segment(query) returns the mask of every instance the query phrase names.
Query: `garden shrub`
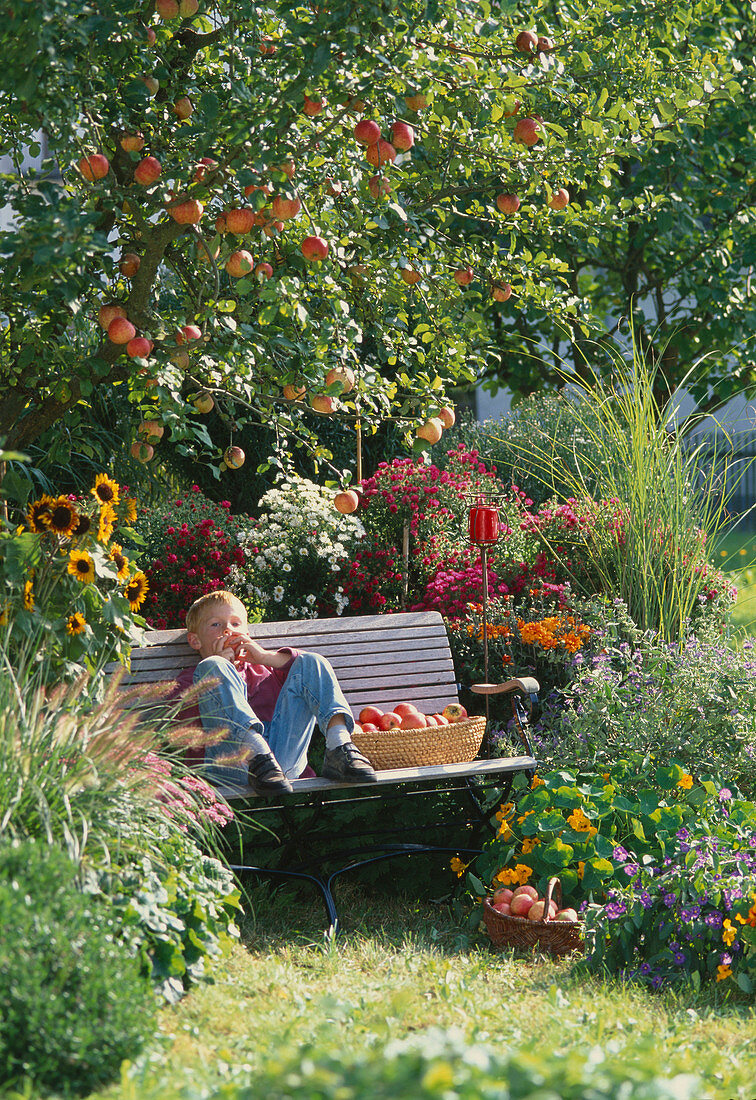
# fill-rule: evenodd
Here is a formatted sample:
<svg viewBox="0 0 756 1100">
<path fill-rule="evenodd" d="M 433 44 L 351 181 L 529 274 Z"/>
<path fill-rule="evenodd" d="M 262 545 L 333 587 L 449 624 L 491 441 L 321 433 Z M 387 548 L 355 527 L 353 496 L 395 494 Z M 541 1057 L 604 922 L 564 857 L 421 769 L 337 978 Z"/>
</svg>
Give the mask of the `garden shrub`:
<svg viewBox="0 0 756 1100">
<path fill-rule="evenodd" d="M 137 529 L 149 588 L 144 614 L 154 628 L 161 629 L 184 626 L 186 610 L 196 598 L 215 589 L 225 588 L 233 565 L 242 564 L 244 556 L 238 544 L 240 525 L 238 519 L 230 514 L 228 500 L 217 504 L 204 496 L 197 485 L 193 485 L 189 492 L 160 507 L 156 506 L 146 512 Z"/>
<path fill-rule="evenodd" d="M 0 530 L 0 624 L 5 648 L 15 668 L 43 666 L 38 657 L 43 648 L 48 681 L 73 678 L 85 669 L 94 670 L 115 657 L 126 663 L 133 643 L 139 640 L 144 622 L 138 615 L 147 594 L 147 578 L 129 562 L 116 538 L 126 538 L 137 514 L 135 500 L 123 496 L 121 486 L 105 474 L 98 474 L 87 496 L 46 494 L 30 503 L 19 526 Z"/>
<path fill-rule="evenodd" d="M 655 988 L 686 980 L 697 988 L 712 980 L 729 990 L 733 984 L 749 995 L 756 989 L 756 813 L 753 805 L 734 801 L 731 790 L 704 783 L 706 791 L 721 802 L 723 820 L 711 832 L 697 824 L 678 830 L 676 849 L 659 861 L 632 862 L 630 854 L 618 847 L 614 853 L 630 876 L 628 883 L 609 890 L 604 906 L 589 906 L 585 913 L 590 947 L 588 967 L 641 980 Z"/>
<path fill-rule="evenodd" d="M 717 777 L 724 785 L 738 787 L 748 798 L 756 798 L 756 662 L 750 640 L 738 651 L 728 646 L 715 634 L 691 635 L 684 644 L 664 644 L 639 634 L 633 645 L 623 641 L 616 645 L 606 636 L 600 652 L 589 655 L 575 653 L 572 683 L 547 707 L 537 732 L 539 755 L 555 765 L 585 764 L 599 768 L 632 751 L 654 752 L 658 759 L 674 758 L 695 775 L 701 770 Z"/>
<path fill-rule="evenodd" d="M 149 983 L 140 973 L 140 963 L 131 946 L 119 939 L 120 929 L 115 915 L 102 901 L 79 891 L 75 866 L 58 848 L 34 841 L 12 841 L 0 840 L 0 968 L 0 1086 L 18 1082 L 25 1076 L 47 1092 L 86 1094 L 116 1078 L 124 1059 L 133 1059 L 154 1028 L 155 998 Z"/>
<path fill-rule="evenodd" d="M 91 870 L 90 885 L 101 893 L 117 918 L 121 935 L 138 951 L 144 968 L 163 997 L 170 1002 L 179 1001 L 191 984 L 212 977 L 207 963 L 218 958 L 239 935 L 236 920 L 241 913 L 240 895 L 231 872 L 218 860 L 204 853 L 190 836 L 179 832 L 164 836 L 158 852 Z"/>
<path fill-rule="evenodd" d="M 491 822 L 499 829 L 475 862 L 473 888 L 479 893 L 492 886 L 530 883 L 543 893 L 551 875 L 559 876 L 567 902 L 605 901 L 609 889 L 627 884 L 630 867 L 635 873 L 642 864 L 661 866 L 663 858 L 682 858 L 681 835 L 730 834 L 734 809 L 748 832 L 756 831 L 756 805 L 736 798 L 705 775 L 697 780 L 674 761 L 659 763 L 653 756 L 631 753 L 600 770 L 560 768 L 538 772 L 529 786 L 522 775 L 515 780 L 515 800 L 500 806 Z"/>
<path fill-rule="evenodd" d="M 357 516 L 340 514 L 333 505 L 334 492 L 292 474 L 262 496 L 259 519 L 243 526 L 239 533 L 236 561 L 228 576 L 228 587 L 250 606 L 259 610 L 264 619 L 290 619 L 311 618 L 321 615 L 341 615 L 350 605 L 342 580 L 342 568 L 356 553 L 364 534 L 363 524 Z"/>
</svg>

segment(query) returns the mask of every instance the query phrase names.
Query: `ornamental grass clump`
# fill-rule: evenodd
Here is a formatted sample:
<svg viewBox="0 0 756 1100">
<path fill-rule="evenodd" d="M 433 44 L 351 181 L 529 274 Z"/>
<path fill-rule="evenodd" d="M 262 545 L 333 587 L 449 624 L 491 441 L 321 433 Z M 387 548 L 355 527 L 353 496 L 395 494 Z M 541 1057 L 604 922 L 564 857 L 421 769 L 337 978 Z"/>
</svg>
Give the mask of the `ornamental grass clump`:
<svg viewBox="0 0 756 1100">
<path fill-rule="evenodd" d="M 588 368 L 587 379 L 564 375 L 564 381 L 577 387 L 582 432 L 591 443 L 561 475 L 574 502 L 589 502 L 594 495 L 615 503 L 618 519 L 615 538 L 590 537 L 586 544 L 596 585 L 604 592 L 613 592 L 624 600 L 635 623 L 643 630 L 653 631 L 669 642 L 683 639 L 712 588 L 721 586 L 706 556 L 713 539 L 726 521 L 722 465 L 698 449 L 686 448 L 682 437 L 699 422 L 695 416 L 682 420 L 676 396 L 658 397 L 663 385 L 659 367 L 647 362 L 634 340 L 630 362 L 625 362 L 617 352 L 609 382 Z M 545 485 L 553 483 L 555 451 L 538 440 L 520 444 L 522 454 Z M 557 550 L 551 535 L 543 531 L 544 548 L 553 555 Z M 582 579 L 575 573 L 573 584 L 580 585 Z"/>
<path fill-rule="evenodd" d="M 333 506 L 333 492 L 297 475 L 290 475 L 261 497 L 259 518 L 239 532 L 238 539 L 241 558 L 229 572 L 228 586 L 249 606 L 259 611 L 263 619 L 294 619 L 343 614 L 349 607 L 349 598 L 344 585 L 344 576 L 365 535 L 365 529 L 358 515 L 341 514 Z"/>
</svg>

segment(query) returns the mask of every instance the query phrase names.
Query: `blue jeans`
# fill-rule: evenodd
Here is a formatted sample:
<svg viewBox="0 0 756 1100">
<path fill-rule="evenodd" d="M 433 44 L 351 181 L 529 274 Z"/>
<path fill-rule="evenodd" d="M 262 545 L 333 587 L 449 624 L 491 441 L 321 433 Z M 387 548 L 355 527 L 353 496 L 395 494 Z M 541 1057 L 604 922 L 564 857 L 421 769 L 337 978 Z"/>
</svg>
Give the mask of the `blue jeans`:
<svg viewBox="0 0 756 1100">
<path fill-rule="evenodd" d="M 192 678 L 195 684 L 207 677 L 218 679 L 218 684 L 201 693 L 198 702 L 203 728 L 209 731 L 223 729 L 228 731 L 227 736 L 216 744 L 207 746 L 205 752 L 205 774 L 212 782 L 224 784 L 245 784 L 247 780 L 247 764 L 251 751 L 251 734 L 262 734 L 285 775 L 290 779 L 299 777 L 306 767 L 308 749 L 316 723 L 324 733 L 334 715 L 343 714 L 349 733 L 355 728 L 353 716 L 330 663 L 318 654 L 305 652 L 294 659 L 278 697 L 271 720 L 263 724 L 248 702 L 246 679 L 231 662 L 222 657 L 208 657 L 199 662 Z M 238 761 L 222 759 L 238 756 Z"/>
</svg>

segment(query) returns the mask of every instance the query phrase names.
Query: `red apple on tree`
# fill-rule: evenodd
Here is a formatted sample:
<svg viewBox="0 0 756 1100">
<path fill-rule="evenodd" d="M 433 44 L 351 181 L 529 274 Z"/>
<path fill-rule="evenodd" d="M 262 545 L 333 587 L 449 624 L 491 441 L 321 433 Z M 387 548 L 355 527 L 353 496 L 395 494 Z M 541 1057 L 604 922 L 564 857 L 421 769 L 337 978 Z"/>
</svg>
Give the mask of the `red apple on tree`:
<svg viewBox="0 0 756 1100">
<path fill-rule="evenodd" d="M 389 180 L 385 177 L 381 175 L 374 175 L 369 180 L 367 186 L 369 192 L 374 199 L 377 200 L 390 194 L 392 189 Z"/>
<path fill-rule="evenodd" d="M 356 141 L 365 146 L 371 146 L 379 141 L 381 134 L 381 130 L 377 123 L 371 120 L 362 118 L 355 126 L 353 130 L 353 135 Z"/>
<path fill-rule="evenodd" d="M 288 198 L 282 195 L 277 195 L 272 199 L 271 208 L 274 218 L 278 219 L 282 222 L 297 217 L 301 209 L 301 202 L 298 196 Z"/>
<path fill-rule="evenodd" d="M 431 418 L 417 428 L 416 434 L 419 439 L 423 439 L 432 444 L 436 443 L 440 440 L 443 430 L 443 424 L 438 418 Z"/>
<path fill-rule="evenodd" d="M 301 244 L 301 252 L 305 259 L 309 262 L 325 260 L 328 255 L 329 249 L 328 242 L 320 236 L 316 235 L 312 235 L 304 238 Z"/>
<path fill-rule="evenodd" d="M 254 266 L 254 260 L 252 254 L 245 250 L 238 250 L 230 254 L 225 265 L 225 270 L 234 278 L 240 278 L 251 273 Z"/>
<path fill-rule="evenodd" d="M 136 328 L 124 317 L 116 317 L 109 325 L 107 330 L 108 336 L 112 343 L 119 345 L 125 345 L 136 336 Z"/>
<path fill-rule="evenodd" d="M 534 145 L 541 139 L 542 133 L 542 125 L 536 118 L 530 117 L 519 119 L 515 126 L 514 133 L 514 139 L 518 142 L 530 147 Z"/>
<path fill-rule="evenodd" d="M 497 281 L 493 283 L 491 294 L 494 300 L 500 302 L 504 302 L 508 300 L 512 293 L 512 286 L 507 282 Z"/>
<path fill-rule="evenodd" d="M 192 397 L 192 403 L 197 411 L 202 414 L 208 414 L 213 408 L 215 403 L 212 395 L 205 391 L 203 391 Z"/>
<path fill-rule="evenodd" d="M 304 99 L 303 114 L 313 117 L 317 115 L 323 110 L 324 102 L 320 96 L 316 96 L 312 98 L 305 94 Z"/>
<path fill-rule="evenodd" d="M 179 224 L 190 225 L 195 225 L 200 222 L 204 212 L 204 204 L 195 199 L 188 199 L 181 202 L 171 204 L 167 209 L 170 217 Z"/>
<path fill-rule="evenodd" d="M 400 121 L 395 121 L 392 127 L 392 143 L 395 149 L 404 152 L 412 148 L 414 144 L 414 131 L 412 127 L 405 123 Z"/>
<path fill-rule="evenodd" d="M 506 214 L 516 213 L 520 206 L 520 199 L 515 193 L 502 193 L 497 196 L 496 200 L 496 204 L 499 211 Z"/>
<path fill-rule="evenodd" d="M 144 147 L 145 141 L 143 134 L 139 132 L 123 134 L 120 139 L 120 144 L 123 150 L 127 152 L 133 151 L 138 152 Z"/>
<path fill-rule="evenodd" d="M 284 174 L 290 181 L 294 177 L 296 169 L 295 163 L 293 159 L 290 158 L 281 164 L 270 167 L 270 172 L 278 172 Z"/>
<path fill-rule="evenodd" d="M 414 268 L 410 267 L 403 267 L 400 272 L 402 280 L 409 285 L 416 285 L 422 278 L 422 274 Z"/>
<path fill-rule="evenodd" d="M 367 147 L 366 154 L 366 159 L 372 166 L 377 167 L 394 162 L 396 158 L 396 150 L 392 144 L 384 140 L 379 141 Z"/>
<path fill-rule="evenodd" d="M 325 414 L 332 414 L 336 409 L 336 400 L 328 395 L 320 394 L 316 394 L 311 397 L 310 402 L 311 407 L 314 411 Z"/>
<path fill-rule="evenodd" d="M 287 400 L 300 401 L 305 395 L 307 391 L 304 386 L 298 386 L 290 384 L 286 384 L 283 388 L 283 395 Z"/>
<path fill-rule="evenodd" d="M 137 273 L 141 262 L 140 255 L 133 253 L 124 253 L 119 263 L 119 270 L 124 277 L 131 278 Z"/>
<path fill-rule="evenodd" d="M 179 17 L 179 5 L 178 0 L 155 0 L 155 8 L 158 15 L 162 20 L 167 20 Z"/>
<path fill-rule="evenodd" d="M 420 111 L 428 106 L 428 99 L 423 93 L 414 93 L 408 96 L 405 96 L 405 103 L 409 110 Z"/>
<path fill-rule="evenodd" d="M 130 451 L 131 455 L 141 463 L 147 463 L 154 457 L 154 449 L 150 444 L 142 441 L 135 441 L 131 444 Z"/>
<path fill-rule="evenodd" d="M 552 196 L 548 202 L 548 206 L 552 209 L 558 211 L 565 209 L 569 205 L 570 199 L 570 195 L 567 189 L 562 187 L 553 192 Z"/>
<path fill-rule="evenodd" d="M 555 47 L 553 41 L 549 38 L 545 36 L 539 36 L 537 40 L 537 44 L 536 48 L 539 53 L 543 52 L 547 53 L 553 51 Z"/>
<path fill-rule="evenodd" d="M 161 422 L 153 420 L 142 421 L 139 426 L 138 431 L 139 435 L 143 437 L 147 443 L 154 444 L 160 441 L 164 434 L 164 427 Z"/>
<path fill-rule="evenodd" d="M 256 222 L 256 216 L 255 211 L 248 207 L 230 209 L 222 216 L 225 220 L 225 230 L 236 235 L 242 235 L 250 233 Z"/>
<path fill-rule="evenodd" d="M 175 340 L 178 345 L 199 340 L 202 336 L 201 329 L 195 325 L 188 324 L 175 332 Z"/>
<path fill-rule="evenodd" d="M 184 120 L 190 117 L 194 111 L 193 105 L 189 97 L 183 96 L 175 100 L 172 109 L 173 111 L 179 119 Z"/>
<path fill-rule="evenodd" d="M 135 336 L 127 342 L 126 347 L 127 354 L 131 357 L 145 359 L 149 356 L 154 346 L 152 341 L 145 337 L 141 336 Z"/>
<path fill-rule="evenodd" d="M 223 459 L 227 467 L 234 469 L 240 468 L 245 463 L 245 455 L 242 449 L 237 446 L 230 446 L 224 453 Z"/>
<path fill-rule="evenodd" d="M 516 36 L 515 43 L 516 47 L 521 53 L 530 54 L 536 50 L 538 41 L 537 35 L 531 31 L 522 31 Z"/>
<path fill-rule="evenodd" d="M 194 182 L 201 183 L 204 179 L 206 174 L 212 170 L 219 167 L 218 162 L 212 158 L 208 157 L 202 157 L 195 169 L 193 177 Z"/>
<path fill-rule="evenodd" d="M 334 505 L 337 511 L 343 514 L 351 514 L 355 512 L 359 506 L 359 498 L 357 494 L 354 490 L 349 489 L 338 493 L 334 498 Z"/>
<path fill-rule="evenodd" d="M 125 309 L 120 305 L 111 303 L 102 306 L 99 311 L 98 316 L 98 322 L 101 328 L 107 331 L 112 321 L 117 318 L 126 318 L 127 315 Z"/>
<path fill-rule="evenodd" d="M 445 406 L 439 410 L 436 416 L 442 423 L 445 429 L 453 427 L 456 421 L 456 415 L 454 409 L 450 406 Z"/>
<path fill-rule="evenodd" d="M 139 162 L 134 171 L 134 180 L 141 185 L 148 186 L 157 181 L 161 174 L 162 169 L 159 161 L 155 157 L 149 156 Z"/>
<path fill-rule="evenodd" d="M 179 13 L 182 18 L 187 18 L 192 16 L 197 13 L 199 6 L 198 0 L 179 0 Z"/>
<path fill-rule="evenodd" d="M 81 159 L 78 164 L 79 170 L 83 177 L 90 182 L 94 182 L 102 179 L 108 174 L 110 166 L 108 158 L 101 154 L 92 154 Z"/>
<path fill-rule="evenodd" d="M 331 368 L 327 373 L 325 379 L 326 385 L 329 386 L 339 383 L 341 386 L 341 392 L 346 393 L 350 392 L 354 388 L 355 380 L 355 375 L 353 370 L 347 366 Z"/>
<path fill-rule="evenodd" d="M 152 76 L 145 76 L 141 78 L 151 98 L 155 96 L 159 90 L 160 86 L 158 79 Z"/>
<path fill-rule="evenodd" d="M 472 268 L 469 265 L 462 268 L 455 270 L 453 274 L 454 281 L 460 286 L 463 287 L 470 285 L 474 278 L 474 273 Z"/>
<path fill-rule="evenodd" d="M 256 264 L 255 271 L 255 276 L 258 282 L 266 281 L 273 276 L 273 269 L 270 263 L 264 262 Z"/>
</svg>

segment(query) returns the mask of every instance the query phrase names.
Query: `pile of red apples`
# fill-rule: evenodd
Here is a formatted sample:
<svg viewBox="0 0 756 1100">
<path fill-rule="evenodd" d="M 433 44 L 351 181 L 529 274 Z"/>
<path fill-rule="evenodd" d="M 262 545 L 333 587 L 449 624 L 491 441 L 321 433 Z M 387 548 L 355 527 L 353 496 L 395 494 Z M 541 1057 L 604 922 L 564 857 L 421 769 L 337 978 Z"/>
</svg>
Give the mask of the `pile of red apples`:
<svg viewBox="0 0 756 1100">
<path fill-rule="evenodd" d="M 513 890 L 506 887 L 500 887 L 494 892 L 491 902 L 493 909 L 503 915 L 528 919 L 532 921 L 543 921 L 547 906 L 546 898 L 540 897 L 536 889 L 528 885 L 520 885 Z M 548 904 L 548 920 L 567 922 L 578 922 L 578 917 L 576 910 L 570 907 L 559 909 L 554 901 L 550 900 Z"/>
</svg>

